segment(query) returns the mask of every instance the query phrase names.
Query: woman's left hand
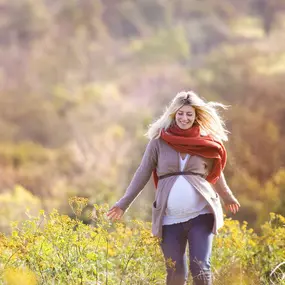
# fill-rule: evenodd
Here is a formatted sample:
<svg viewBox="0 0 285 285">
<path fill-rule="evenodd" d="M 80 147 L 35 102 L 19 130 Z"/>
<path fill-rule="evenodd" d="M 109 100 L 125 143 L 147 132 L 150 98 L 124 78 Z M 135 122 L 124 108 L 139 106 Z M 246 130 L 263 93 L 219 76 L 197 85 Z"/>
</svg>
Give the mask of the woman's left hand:
<svg viewBox="0 0 285 285">
<path fill-rule="evenodd" d="M 226 205 L 226 210 L 230 210 L 233 214 L 236 214 L 239 210 L 240 206 L 239 202 L 235 202 L 237 203 L 231 203 L 233 204 Z"/>
</svg>

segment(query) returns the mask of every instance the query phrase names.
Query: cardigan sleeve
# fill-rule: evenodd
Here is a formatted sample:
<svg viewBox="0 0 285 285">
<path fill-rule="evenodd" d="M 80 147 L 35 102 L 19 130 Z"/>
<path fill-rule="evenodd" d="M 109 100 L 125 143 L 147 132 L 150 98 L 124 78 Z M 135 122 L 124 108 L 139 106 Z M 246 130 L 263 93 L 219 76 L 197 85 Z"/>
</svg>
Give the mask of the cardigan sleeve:
<svg viewBox="0 0 285 285">
<path fill-rule="evenodd" d="M 234 203 L 238 203 L 237 199 L 235 197 L 227 184 L 223 171 L 220 176 L 220 177 L 215 184 L 211 184 L 213 188 L 219 195 L 222 199 L 225 205 L 233 204 Z"/>
<path fill-rule="evenodd" d="M 152 139 L 154 140 L 149 141 L 142 159 L 140 164 L 135 173 L 125 193 L 121 199 L 117 202 L 116 202 L 115 206 L 117 206 L 123 210 L 126 211 L 143 189 L 146 184 L 149 180 L 151 176 L 152 172 L 157 166 L 158 152 L 158 144 L 157 139 Z"/>
</svg>

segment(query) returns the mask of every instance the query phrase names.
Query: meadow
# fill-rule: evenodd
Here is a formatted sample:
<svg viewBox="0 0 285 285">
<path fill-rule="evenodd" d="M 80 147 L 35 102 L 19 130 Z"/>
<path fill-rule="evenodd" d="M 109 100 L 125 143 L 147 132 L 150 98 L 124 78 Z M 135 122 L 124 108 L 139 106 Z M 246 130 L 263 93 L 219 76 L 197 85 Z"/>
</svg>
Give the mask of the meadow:
<svg viewBox="0 0 285 285">
<path fill-rule="evenodd" d="M 165 266 L 163 257 L 159 247 L 160 239 L 151 235 L 150 223 L 135 220 L 111 222 L 106 216 L 108 204 L 96 205 L 87 213 L 83 212 L 88 202 L 87 198 L 73 197 L 68 201 L 75 215 L 74 219 L 55 210 L 47 215 L 42 209 L 37 216 L 31 216 L 21 223 L 13 222 L 11 235 L 1 235 L 0 243 L 1 255 L 0 259 L 1 269 L 1 279 L 0 284 L 14 285 L 61 284 L 77 285 L 82 284 L 107 284 L 111 285 L 124 284 L 165 284 Z M 224 225 L 214 240 L 212 264 L 215 285 L 219 285 L 284 284 L 284 264 L 285 254 L 284 250 L 285 238 L 285 218 L 280 215 L 271 213 L 268 221 L 262 225 L 262 232 L 258 235 L 244 223 L 227 218 Z M 89 216 L 89 224 L 83 223 L 80 217 L 84 214 Z"/>
</svg>

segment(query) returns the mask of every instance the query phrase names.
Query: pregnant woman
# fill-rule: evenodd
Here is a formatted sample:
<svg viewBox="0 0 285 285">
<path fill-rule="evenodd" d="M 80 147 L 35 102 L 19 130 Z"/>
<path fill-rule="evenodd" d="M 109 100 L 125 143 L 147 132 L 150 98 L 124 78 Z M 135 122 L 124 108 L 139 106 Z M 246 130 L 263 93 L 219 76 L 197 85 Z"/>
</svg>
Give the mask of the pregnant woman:
<svg viewBox="0 0 285 285">
<path fill-rule="evenodd" d="M 186 246 L 188 241 L 189 247 L 190 269 L 194 285 L 212 285 L 210 262 L 213 238 L 217 231 L 223 224 L 223 213 L 220 200 L 221 197 L 226 208 L 235 214 L 239 209 L 240 205 L 228 186 L 223 173 L 227 157 L 226 151 L 222 141 L 227 141 L 227 132 L 224 127 L 224 123 L 217 112 L 218 107 L 226 108 L 223 104 L 205 101 L 192 91 L 188 92 L 183 91 L 177 94 L 161 117 L 150 126 L 147 133 L 150 140 L 147 146 L 141 162 L 132 180 L 123 197 L 111 208 L 107 214 L 110 219 L 120 219 L 124 213 L 142 190 L 153 173 L 156 189 L 155 201 L 152 206 L 152 234 L 161 238 L 160 244 L 165 260 L 170 258 L 176 265 L 171 267 L 166 263 L 167 276 L 166 285 L 182 285 L 186 283 L 188 272 L 186 256 Z"/>
</svg>

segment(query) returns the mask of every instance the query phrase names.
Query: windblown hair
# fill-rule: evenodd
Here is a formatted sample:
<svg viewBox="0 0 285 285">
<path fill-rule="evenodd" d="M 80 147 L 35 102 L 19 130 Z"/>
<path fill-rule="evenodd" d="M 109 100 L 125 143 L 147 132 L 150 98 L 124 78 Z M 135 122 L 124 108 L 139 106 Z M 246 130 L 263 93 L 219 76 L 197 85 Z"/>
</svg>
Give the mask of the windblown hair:
<svg viewBox="0 0 285 285">
<path fill-rule="evenodd" d="M 227 134 L 229 133 L 225 128 L 225 124 L 218 112 L 216 108 L 220 107 L 227 110 L 228 106 L 220 103 L 214 102 L 206 102 L 196 94 L 192 91 L 182 91 L 177 94 L 160 118 L 149 126 L 146 136 L 150 139 L 160 138 L 161 133 L 162 129 L 167 130 L 171 125 L 175 124 L 175 115 L 178 110 L 185 105 L 191 105 L 195 109 L 196 117 L 194 124 L 198 124 L 200 126 L 201 134 L 204 135 L 210 135 L 213 139 L 221 141 L 227 141 L 228 137 Z"/>
</svg>

